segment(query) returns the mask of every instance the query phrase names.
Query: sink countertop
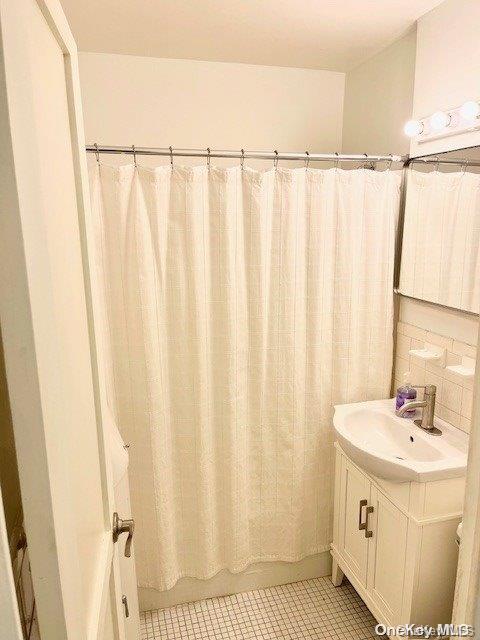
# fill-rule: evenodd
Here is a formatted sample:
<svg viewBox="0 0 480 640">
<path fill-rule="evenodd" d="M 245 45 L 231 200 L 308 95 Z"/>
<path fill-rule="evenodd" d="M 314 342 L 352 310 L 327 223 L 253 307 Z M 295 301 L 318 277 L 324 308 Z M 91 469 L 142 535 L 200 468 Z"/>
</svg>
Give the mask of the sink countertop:
<svg viewBox="0 0 480 640">
<path fill-rule="evenodd" d="M 413 420 L 422 415 L 420 410 L 411 418 L 396 417 L 394 409 L 396 399 L 386 399 L 335 406 L 334 427 L 338 441 L 347 454 L 361 467 L 374 475 L 395 482 L 424 482 L 462 476 L 466 474 L 468 443 L 468 435 L 445 421 L 435 418 L 434 425 L 442 431 L 442 436 L 434 436 L 414 424 Z"/>
</svg>

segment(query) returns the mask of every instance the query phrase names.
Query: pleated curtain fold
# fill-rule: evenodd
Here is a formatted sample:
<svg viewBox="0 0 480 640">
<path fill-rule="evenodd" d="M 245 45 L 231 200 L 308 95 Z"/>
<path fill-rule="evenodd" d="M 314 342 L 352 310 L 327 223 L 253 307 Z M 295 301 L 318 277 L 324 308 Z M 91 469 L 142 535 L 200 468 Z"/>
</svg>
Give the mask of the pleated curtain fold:
<svg viewBox="0 0 480 640">
<path fill-rule="evenodd" d="M 295 561 L 330 548 L 333 504 L 333 405 L 389 396 L 393 346 L 393 279 L 395 234 L 398 214 L 400 177 L 396 171 L 283 169 L 260 172 L 243 168 L 113 167 L 94 164 L 90 172 L 93 213 L 96 227 L 98 276 L 105 312 L 106 367 L 110 403 L 125 441 L 129 442 L 131 496 L 137 528 L 135 544 L 139 585 L 159 589 L 170 589 L 180 577 L 210 578 L 224 568 L 237 573 L 256 561 Z"/>
</svg>

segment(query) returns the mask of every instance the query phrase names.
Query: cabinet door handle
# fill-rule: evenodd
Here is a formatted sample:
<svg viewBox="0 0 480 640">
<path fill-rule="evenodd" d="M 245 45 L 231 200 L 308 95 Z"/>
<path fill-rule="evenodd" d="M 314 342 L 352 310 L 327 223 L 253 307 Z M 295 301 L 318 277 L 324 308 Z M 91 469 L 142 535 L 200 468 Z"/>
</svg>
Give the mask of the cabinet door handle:
<svg viewBox="0 0 480 640">
<path fill-rule="evenodd" d="M 365 530 L 367 526 L 367 521 L 363 522 L 362 521 L 362 513 L 363 509 L 367 504 L 367 499 L 363 499 L 359 501 L 359 524 L 358 526 L 359 530 Z"/>
<path fill-rule="evenodd" d="M 369 538 L 373 536 L 373 531 L 368 529 L 368 520 L 369 514 L 373 513 L 374 511 L 374 507 L 369 505 L 366 509 L 365 531 L 365 538 Z"/>
</svg>

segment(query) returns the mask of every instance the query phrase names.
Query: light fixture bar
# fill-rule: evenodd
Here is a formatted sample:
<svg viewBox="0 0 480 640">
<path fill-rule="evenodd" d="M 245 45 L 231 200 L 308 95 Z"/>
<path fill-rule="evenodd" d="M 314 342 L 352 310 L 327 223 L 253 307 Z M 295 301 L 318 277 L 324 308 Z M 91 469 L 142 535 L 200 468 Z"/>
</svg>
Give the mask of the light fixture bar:
<svg viewBox="0 0 480 640">
<path fill-rule="evenodd" d="M 480 129 L 480 101 L 470 100 L 460 106 L 446 111 L 439 110 L 429 116 L 416 120 L 409 120 L 404 127 L 404 134 L 420 143 L 476 130 Z"/>
</svg>

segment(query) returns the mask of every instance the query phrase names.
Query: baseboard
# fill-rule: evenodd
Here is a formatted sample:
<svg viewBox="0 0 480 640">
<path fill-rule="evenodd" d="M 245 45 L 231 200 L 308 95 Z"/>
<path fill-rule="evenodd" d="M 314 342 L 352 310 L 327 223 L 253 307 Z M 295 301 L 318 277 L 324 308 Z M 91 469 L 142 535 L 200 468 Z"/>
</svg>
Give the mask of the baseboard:
<svg viewBox="0 0 480 640">
<path fill-rule="evenodd" d="M 160 609 L 188 602 L 214 597 L 227 595 L 319 577 L 331 575 L 331 556 L 329 550 L 325 552 L 308 557 L 298 562 L 265 562 L 252 565 L 242 572 L 234 574 L 226 570 L 219 573 L 209 580 L 202 580 L 191 578 L 183 578 L 171 589 L 167 591 L 160 591 L 149 588 L 139 587 L 139 603 L 141 611 Z"/>
</svg>

